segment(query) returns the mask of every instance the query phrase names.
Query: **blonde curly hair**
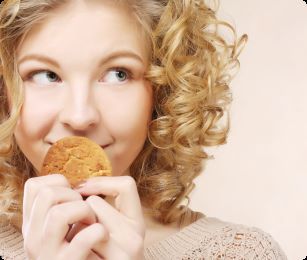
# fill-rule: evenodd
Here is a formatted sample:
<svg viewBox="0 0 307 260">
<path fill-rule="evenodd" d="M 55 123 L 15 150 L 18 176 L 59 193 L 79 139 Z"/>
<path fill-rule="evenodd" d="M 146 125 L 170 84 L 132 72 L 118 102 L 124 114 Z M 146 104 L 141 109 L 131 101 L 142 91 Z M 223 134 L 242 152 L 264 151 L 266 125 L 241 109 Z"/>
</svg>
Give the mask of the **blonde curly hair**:
<svg viewBox="0 0 307 260">
<path fill-rule="evenodd" d="M 239 66 L 238 56 L 248 36 L 244 35 L 238 39 L 234 28 L 226 22 L 219 20 L 216 15 L 219 4 L 216 0 L 211 5 L 201 0 L 117 0 L 118 4 L 124 4 L 132 11 L 148 39 L 150 65 L 145 77 L 152 82 L 154 93 L 154 110 L 148 132 L 148 137 L 141 151 L 130 167 L 131 176 L 135 179 L 143 206 L 148 209 L 155 218 L 164 223 L 175 221 L 186 209 L 188 205 L 181 205 L 194 187 L 193 180 L 201 173 L 205 160 L 210 158 L 203 148 L 207 146 L 218 145 L 225 143 L 229 128 L 228 109 L 231 99 L 229 84 Z M 36 176 L 34 167 L 21 151 L 16 143 L 13 132 L 19 116 L 23 102 L 22 81 L 18 73 L 16 62 L 16 50 L 32 27 L 43 22 L 53 11 L 71 0 L 4 0 L 0 12 L 0 184 L 0 214 L 10 219 L 15 215 L 22 215 L 23 186 L 27 179 Z M 221 25 L 229 28 L 234 36 L 232 42 L 228 43 L 218 30 Z M 221 123 L 226 114 L 226 123 Z"/>
</svg>

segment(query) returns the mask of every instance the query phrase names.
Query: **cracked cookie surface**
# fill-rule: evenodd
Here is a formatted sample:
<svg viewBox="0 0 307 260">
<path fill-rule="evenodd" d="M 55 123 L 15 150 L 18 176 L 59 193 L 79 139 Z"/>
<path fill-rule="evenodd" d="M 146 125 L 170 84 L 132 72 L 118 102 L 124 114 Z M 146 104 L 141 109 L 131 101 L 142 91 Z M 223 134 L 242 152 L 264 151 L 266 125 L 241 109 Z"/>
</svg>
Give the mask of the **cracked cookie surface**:
<svg viewBox="0 0 307 260">
<path fill-rule="evenodd" d="M 48 151 L 45 157 L 40 174 L 41 176 L 51 174 L 61 173 L 67 178 L 73 187 L 82 181 L 95 176 L 112 176 L 112 169 L 111 164 L 104 150 L 97 144 L 86 137 L 73 136 L 61 139 L 52 145 Z"/>
</svg>

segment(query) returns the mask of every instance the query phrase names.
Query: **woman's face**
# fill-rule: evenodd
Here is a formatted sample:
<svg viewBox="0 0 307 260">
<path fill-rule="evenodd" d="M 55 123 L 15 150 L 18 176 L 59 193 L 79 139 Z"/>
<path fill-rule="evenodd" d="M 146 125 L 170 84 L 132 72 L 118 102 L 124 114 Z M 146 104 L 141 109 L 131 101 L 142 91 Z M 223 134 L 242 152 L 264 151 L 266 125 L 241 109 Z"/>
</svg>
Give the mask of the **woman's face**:
<svg viewBox="0 0 307 260">
<path fill-rule="evenodd" d="M 45 155 L 50 146 L 59 139 L 67 136 L 78 135 L 88 137 L 104 148 L 111 161 L 114 175 L 129 174 L 127 170 L 142 148 L 147 136 L 147 127 L 151 119 L 152 105 L 152 89 L 150 83 L 143 79 L 148 63 L 145 41 L 131 13 L 123 8 L 119 8 L 113 1 L 73 1 L 69 5 L 55 11 L 43 24 L 33 28 L 18 49 L 17 55 L 19 72 L 22 79 L 25 92 L 25 99 L 20 118 L 14 133 L 18 146 L 39 172 Z"/>
</svg>

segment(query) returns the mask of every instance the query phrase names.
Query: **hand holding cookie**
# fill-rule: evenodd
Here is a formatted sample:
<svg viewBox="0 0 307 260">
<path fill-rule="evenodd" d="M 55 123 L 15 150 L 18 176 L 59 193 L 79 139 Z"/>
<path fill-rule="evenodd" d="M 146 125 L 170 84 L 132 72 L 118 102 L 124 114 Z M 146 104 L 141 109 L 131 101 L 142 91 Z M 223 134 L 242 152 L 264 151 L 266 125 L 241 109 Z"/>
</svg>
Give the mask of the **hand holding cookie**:
<svg viewBox="0 0 307 260">
<path fill-rule="evenodd" d="M 98 255 L 94 253 L 93 249 L 97 243 L 107 240 L 108 236 L 107 231 L 103 225 L 96 222 L 97 217 L 89 205 L 78 192 L 71 189 L 81 181 L 83 181 L 93 176 L 111 175 L 111 165 L 105 153 L 102 148 L 87 138 L 74 136 L 64 138 L 55 143 L 49 150 L 45 158 L 40 176 L 30 179 L 26 182 L 24 192 L 23 213 L 23 222 L 22 231 L 25 243 L 25 251 L 30 259 L 67 259 L 69 255 L 74 255 L 74 259 L 101 259 Z M 66 239 L 71 230 L 70 228 L 76 224 L 80 224 L 85 227 L 68 240 Z"/>
<path fill-rule="evenodd" d="M 36 259 L 53 260 L 53 259 L 64 260 L 69 259 L 73 254 L 73 258 L 77 260 L 92 259 L 101 259 L 91 250 L 100 242 L 106 240 L 108 235 L 103 225 L 97 223 L 95 214 L 87 202 L 83 200 L 79 193 L 71 189 L 70 185 L 65 177 L 59 173 L 45 176 L 31 178 L 25 183 L 23 205 L 23 219 L 22 232 L 24 240 L 24 249 L 28 259 L 32 260 Z M 73 237 L 72 241 L 67 242 L 66 237 L 71 225 L 76 223 L 83 223 L 86 227 Z"/>
<path fill-rule="evenodd" d="M 84 196 L 90 196 L 85 200 L 87 201 L 97 217 L 98 223 L 102 224 L 107 231 L 109 240 L 100 242 L 95 246 L 94 251 L 105 259 L 125 259 L 134 260 L 143 259 L 143 250 L 145 234 L 145 226 L 140 199 L 138 193 L 136 184 L 133 178 L 129 176 L 123 176 L 107 177 L 104 176 L 100 177 L 95 177 L 88 179 L 81 187 L 74 189 Z M 112 205 L 105 200 L 97 196 L 99 193 L 113 198 L 115 203 Z"/>
<path fill-rule="evenodd" d="M 25 202 L 26 214 L 24 233 L 27 241 L 31 241 L 33 237 L 37 238 L 36 243 L 29 246 L 30 255 L 59 257 L 59 253 L 64 256 L 76 251 L 80 258 L 86 256 L 86 259 L 142 259 L 145 233 L 145 227 L 141 205 L 136 184 L 133 178 L 129 176 L 121 176 L 111 177 L 111 164 L 101 147 L 84 137 L 67 137 L 56 142 L 49 150 L 44 161 L 40 177 L 32 178 L 27 185 Z M 51 231 L 44 232 L 44 227 L 54 227 L 52 231 L 53 239 L 47 239 Z M 107 196 L 115 201 L 114 205 L 98 196 Z M 48 250 L 43 246 L 40 241 L 44 241 Z M 88 196 L 86 200 L 81 199 Z M 83 182 L 82 186 L 78 185 Z"/>
</svg>

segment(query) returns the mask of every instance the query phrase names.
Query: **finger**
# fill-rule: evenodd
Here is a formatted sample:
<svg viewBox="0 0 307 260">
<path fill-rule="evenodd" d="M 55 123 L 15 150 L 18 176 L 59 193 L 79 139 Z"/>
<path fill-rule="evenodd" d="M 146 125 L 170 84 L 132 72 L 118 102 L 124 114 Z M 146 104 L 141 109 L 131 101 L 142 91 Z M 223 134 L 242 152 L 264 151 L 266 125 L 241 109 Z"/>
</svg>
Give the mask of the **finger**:
<svg viewBox="0 0 307 260">
<path fill-rule="evenodd" d="M 90 254 L 97 244 L 100 244 L 105 242 L 108 241 L 109 237 L 108 233 L 104 226 L 98 223 L 96 223 L 89 226 L 81 231 L 73 238 L 68 247 L 67 251 L 67 255 L 73 255 L 75 259 L 84 259 Z M 101 259 L 104 256 L 100 255 Z"/>
<path fill-rule="evenodd" d="M 109 231 L 110 237 L 109 241 L 96 249 L 95 250 L 104 256 L 108 259 L 126 259 L 129 255 L 130 257 L 129 259 L 140 259 L 137 257 L 131 257 L 132 256 L 138 256 L 143 250 L 144 238 L 145 234 L 145 230 L 144 226 L 137 222 L 128 218 L 114 208 L 108 203 L 104 200 L 97 196 L 94 195 L 89 197 L 86 201 L 91 206 L 93 211 L 95 212 L 99 222 L 103 224 L 105 228 Z"/>
<path fill-rule="evenodd" d="M 72 240 L 75 235 L 88 226 L 89 225 L 80 222 L 76 222 L 78 223 L 73 224 L 66 236 L 66 239 L 69 243 Z"/>
<path fill-rule="evenodd" d="M 37 195 L 33 203 L 32 209 L 28 223 L 24 223 L 24 232 L 30 232 L 34 234 L 39 234 L 43 228 L 46 218 L 48 212 L 51 207 L 56 204 L 71 201 L 83 200 L 82 199 L 81 195 L 75 191 L 69 188 L 63 187 L 57 187 L 47 186 L 40 190 Z"/>
<path fill-rule="evenodd" d="M 144 249 L 144 239 L 140 236 L 130 231 L 125 230 L 123 227 L 121 233 L 115 234 L 109 231 L 109 238 L 107 242 L 101 242 L 97 243 L 93 249 L 99 256 L 103 256 L 103 259 L 141 259 L 140 255 L 143 255 Z M 104 225 L 106 228 L 105 224 Z"/>
<path fill-rule="evenodd" d="M 136 184 L 133 178 L 129 176 L 115 176 L 113 177 L 102 176 L 98 177 L 94 177 L 87 180 L 81 188 L 75 189 L 82 194 L 80 195 L 93 195 L 102 194 L 108 196 L 116 197 L 116 203 L 115 207 L 122 213 L 128 217 L 135 220 L 139 221 L 143 221 L 143 216 L 140 199 L 138 193 Z"/>
<path fill-rule="evenodd" d="M 86 199 L 86 201 L 95 213 L 99 223 L 102 223 L 107 228 L 110 233 L 112 233 L 116 234 L 125 232 L 124 227 L 128 224 L 123 223 L 123 217 L 120 212 L 119 212 L 104 200 L 94 195 L 92 195 Z"/>
<path fill-rule="evenodd" d="M 88 256 L 87 256 L 86 260 L 105 260 L 106 258 L 101 257 L 93 251 L 92 250 Z"/>
<path fill-rule="evenodd" d="M 99 256 L 103 256 L 102 260 L 103 259 L 111 259 L 109 260 L 116 259 L 140 259 L 142 258 L 135 257 L 132 255 L 128 255 L 127 252 L 125 252 L 113 238 L 106 243 L 98 243 L 94 246 L 93 251 L 94 252 Z"/>
<path fill-rule="evenodd" d="M 74 224 L 72 223 L 80 222 L 88 224 L 92 224 L 96 222 L 96 218 L 94 213 L 86 202 L 82 201 L 74 201 L 56 205 L 52 207 L 49 211 L 47 215 L 45 224 L 43 229 L 43 233 L 42 244 L 45 245 L 44 251 L 48 252 L 57 252 L 65 240 L 66 235 L 69 229 L 69 225 Z"/>
<path fill-rule="evenodd" d="M 63 175 L 59 174 L 54 174 L 50 175 L 37 177 L 34 177 L 27 180 L 24 187 L 23 209 L 23 223 L 27 223 L 31 213 L 32 205 L 36 196 L 40 189 L 47 186 L 57 186 L 70 187 L 70 185 L 66 178 Z"/>
</svg>

